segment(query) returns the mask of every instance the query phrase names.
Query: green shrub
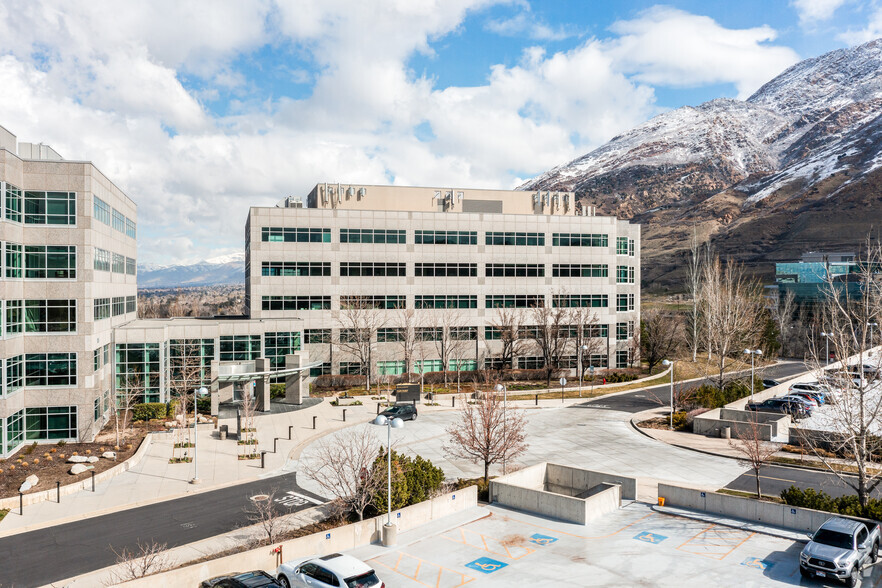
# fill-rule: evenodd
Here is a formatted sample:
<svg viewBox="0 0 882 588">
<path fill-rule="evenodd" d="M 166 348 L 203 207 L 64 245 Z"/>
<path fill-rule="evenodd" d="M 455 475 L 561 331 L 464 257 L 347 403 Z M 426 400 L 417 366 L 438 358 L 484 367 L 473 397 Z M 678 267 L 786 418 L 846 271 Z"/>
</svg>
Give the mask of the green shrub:
<svg viewBox="0 0 882 588">
<path fill-rule="evenodd" d="M 811 488 L 803 490 L 792 485 L 781 493 L 782 499 L 787 505 L 835 513 L 849 516 L 867 518 L 875 520 L 882 520 L 882 500 L 869 497 L 867 507 L 862 507 L 856 495 L 843 496 L 835 498 L 822 491 L 817 491 Z"/>
<path fill-rule="evenodd" d="M 602 378 L 605 378 L 607 383 L 618 383 L 629 382 L 638 379 L 637 375 L 620 372 L 610 372 L 603 375 Z"/>
<path fill-rule="evenodd" d="M 284 383 L 270 383 L 270 393 L 271 399 L 275 399 L 280 398 L 285 396 L 286 392 Z"/>
<path fill-rule="evenodd" d="M 687 413 L 684 411 L 678 411 L 673 414 L 672 421 L 673 427 L 675 430 L 682 431 L 688 429 L 688 424 Z"/>
<path fill-rule="evenodd" d="M 750 388 L 749 384 L 741 381 L 733 381 L 726 384 L 722 390 L 710 384 L 702 384 L 696 391 L 693 397 L 693 402 L 698 406 L 710 409 L 719 408 L 727 404 L 746 397 L 750 396 Z M 762 383 L 754 390 L 762 390 Z"/>
<path fill-rule="evenodd" d="M 167 405 L 164 403 L 144 403 L 140 404 L 136 404 L 133 408 L 133 421 L 142 421 L 154 419 L 161 419 L 166 417 L 167 413 Z"/>
<path fill-rule="evenodd" d="M 482 477 L 471 479 L 465 479 L 461 478 L 456 481 L 453 488 L 455 490 L 463 489 L 474 485 L 478 487 L 477 492 L 478 500 L 486 502 L 489 501 L 489 482 L 485 483 L 484 478 Z"/>
<path fill-rule="evenodd" d="M 444 474 L 442 469 L 433 465 L 431 461 L 418 456 L 414 458 L 392 451 L 392 508 L 395 510 L 427 500 L 438 494 L 444 479 Z M 378 514 L 385 513 L 387 508 L 386 484 L 385 483 L 373 497 L 372 504 Z M 387 472 L 387 459 L 385 451 L 381 451 L 373 464 L 373 475 L 377 475 L 385 479 Z"/>
</svg>

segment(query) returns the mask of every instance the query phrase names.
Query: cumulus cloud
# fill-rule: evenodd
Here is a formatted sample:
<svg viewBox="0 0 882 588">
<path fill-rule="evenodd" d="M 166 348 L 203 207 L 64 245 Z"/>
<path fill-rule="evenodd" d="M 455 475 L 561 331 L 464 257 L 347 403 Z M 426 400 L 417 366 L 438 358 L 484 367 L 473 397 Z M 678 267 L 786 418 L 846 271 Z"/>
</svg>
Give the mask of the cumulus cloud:
<svg viewBox="0 0 882 588">
<path fill-rule="evenodd" d="M 860 29 L 853 29 L 839 35 L 839 39 L 850 45 L 860 44 L 882 37 L 882 3 L 876 2 L 872 7 L 864 28 Z"/>
<path fill-rule="evenodd" d="M 791 3 L 797 12 L 801 26 L 810 26 L 818 22 L 828 20 L 833 16 L 836 10 L 846 2 L 846 0 L 792 0 Z"/>
<path fill-rule="evenodd" d="M 559 41 L 576 35 L 576 31 L 567 26 L 553 27 L 548 24 L 531 12 L 527 4 L 523 9 L 513 16 L 505 19 L 494 19 L 486 22 L 485 29 L 501 36 L 522 37 L 540 41 Z"/>
</svg>

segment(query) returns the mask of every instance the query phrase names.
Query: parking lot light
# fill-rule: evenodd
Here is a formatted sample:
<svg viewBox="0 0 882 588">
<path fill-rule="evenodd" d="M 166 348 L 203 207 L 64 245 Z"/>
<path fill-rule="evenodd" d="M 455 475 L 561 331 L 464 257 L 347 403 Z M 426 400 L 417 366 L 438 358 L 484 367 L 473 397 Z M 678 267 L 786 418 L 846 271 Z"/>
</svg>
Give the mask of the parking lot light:
<svg viewBox="0 0 882 588">
<path fill-rule="evenodd" d="M 673 430 L 674 397 L 674 391 L 673 387 L 674 379 L 674 361 L 666 359 L 662 361 L 662 365 L 666 366 L 670 366 L 671 370 L 670 381 L 670 429 Z"/>
<path fill-rule="evenodd" d="M 372 421 L 372 424 L 387 427 L 387 521 L 386 525 L 387 529 L 387 533 L 391 531 L 392 524 L 391 517 L 391 428 L 399 429 L 404 427 L 403 421 L 399 418 L 395 418 L 389 419 L 383 415 L 379 415 Z"/>
<path fill-rule="evenodd" d="M 832 335 L 832 333 L 823 332 L 822 331 L 821 336 L 825 338 L 826 342 L 826 361 L 825 365 L 829 365 L 829 339 Z"/>
<path fill-rule="evenodd" d="M 504 397 L 503 416 L 503 447 L 507 442 L 507 434 L 506 430 L 507 420 L 507 386 L 503 384 L 497 384 L 495 387 L 496 392 L 502 392 Z M 507 474 L 506 473 L 506 458 L 504 453 L 503 458 L 503 475 Z"/>
<path fill-rule="evenodd" d="M 762 355 L 762 350 L 758 349 L 745 349 L 743 353 L 751 355 L 751 392 L 750 399 L 751 403 L 754 402 L 754 356 Z"/>
</svg>

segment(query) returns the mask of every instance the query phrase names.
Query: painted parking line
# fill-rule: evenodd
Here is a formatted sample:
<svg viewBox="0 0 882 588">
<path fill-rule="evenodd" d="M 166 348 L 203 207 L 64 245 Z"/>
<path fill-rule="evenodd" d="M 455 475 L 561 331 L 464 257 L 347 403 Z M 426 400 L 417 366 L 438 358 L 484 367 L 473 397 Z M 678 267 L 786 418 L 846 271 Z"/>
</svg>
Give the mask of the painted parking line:
<svg viewBox="0 0 882 588">
<path fill-rule="evenodd" d="M 502 540 L 468 529 L 461 527 L 448 534 L 442 535 L 442 538 L 476 548 L 492 554 L 501 556 L 516 560 L 535 552 L 535 549 L 525 546 L 527 539 L 520 535 L 509 536 Z"/>
<path fill-rule="evenodd" d="M 673 516 L 665 514 L 649 513 L 610 533 L 602 535 L 588 536 L 571 533 L 561 530 L 547 527 L 530 522 L 514 518 L 507 515 L 501 515 L 502 520 L 529 526 L 560 534 L 583 539 L 597 539 L 611 537 L 644 520 L 654 516 Z"/>
<path fill-rule="evenodd" d="M 716 525 L 712 525 L 698 533 L 677 548 L 682 551 L 715 559 L 722 560 L 754 535 L 754 533 Z"/>
<path fill-rule="evenodd" d="M 462 573 L 406 553 L 395 551 L 369 560 L 429 588 L 457 588 L 475 580 L 475 578 Z"/>
<path fill-rule="evenodd" d="M 509 565 L 506 563 L 502 562 L 485 557 L 481 557 L 464 565 L 467 567 L 479 571 L 486 574 L 492 573 Z"/>
<path fill-rule="evenodd" d="M 661 535 L 661 534 L 644 531 L 633 537 L 633 539 L 654 544 L 658 544 L 667 539 L 667 536 Z"/>
<path fill-rule="evenodd" d="M 769 569 L 773 566 L 775 562 L 770 561 L 755 557 L 749 557 L 742 562 L 741 565 L 754 568 L 759 569 L 764 571 Z"/>
</svg>

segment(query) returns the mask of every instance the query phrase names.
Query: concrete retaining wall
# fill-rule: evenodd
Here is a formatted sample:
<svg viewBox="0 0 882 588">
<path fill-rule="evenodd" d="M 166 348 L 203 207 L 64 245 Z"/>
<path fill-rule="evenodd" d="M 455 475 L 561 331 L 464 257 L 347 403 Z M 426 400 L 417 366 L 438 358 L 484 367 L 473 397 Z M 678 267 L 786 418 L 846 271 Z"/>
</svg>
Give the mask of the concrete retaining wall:
<svg viewBox="0 0 882 588">
<path fill-rule="evenodd" d="M 747 419 L 756 418 L 760 423 L 758 427 L 762 440 L 771 441 L 780 435 L 787 437 L 792 419 L 789 415 L 774 413 L 768 413 L 722 408 L 709 411 L 696 416 L 693 421 L 693 433 L 698 434 L 717 437 L 721 436 L 723 428 L 729 427 L 733 438 L 742 435 L 749 435 L 753 432 Z"/>
<path fill-rule="evenodd" d="M 280 544 L 285 561 L 297 558 L 345 551 L 380 540 L 381 529 L 386 519 L 386 514 L 371 519 L 288 541 L 276 545 L 263 547 L 199 564 L 189 566 L 125 583 L 126 587 L 183 586 L 198 586 L 203 580 L 230 572 L 262 569 L 273 573 L 278 565 L 277 556 L 271 551 Z M 408 531 L 448 515 L 454 514 L 477 506 L 477 486 L 472 486 L 393 512 L 392 517 L 397 522 L 399 534 Z"/>
<path fill-rule="evenodd" d="M 665 498 L 665 506 L 681 508 L 717 514 L 722 516 L 757 522 L 801 532 L 814 532 L 821 524 L 837 515 L 831 513 L 738 497 L 712 492 L 707 492 L 660 483 L 658 487 L 658 496 Z"/>
<path fill-rule="evenodd" d="M 621 498 L 627 500 L 636 500 L 636 479 L 549 463 L 546 468 L 545 477 L 545 489 L 552 492 L 567 493 L 576 496 L 600 484 L 613 484 L 621 486 Z M 571 489 L 571 493 L 566 491 Z"/>
</svg>

